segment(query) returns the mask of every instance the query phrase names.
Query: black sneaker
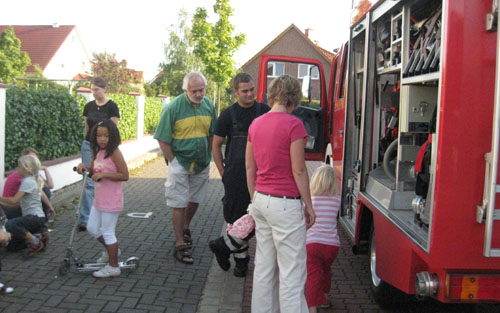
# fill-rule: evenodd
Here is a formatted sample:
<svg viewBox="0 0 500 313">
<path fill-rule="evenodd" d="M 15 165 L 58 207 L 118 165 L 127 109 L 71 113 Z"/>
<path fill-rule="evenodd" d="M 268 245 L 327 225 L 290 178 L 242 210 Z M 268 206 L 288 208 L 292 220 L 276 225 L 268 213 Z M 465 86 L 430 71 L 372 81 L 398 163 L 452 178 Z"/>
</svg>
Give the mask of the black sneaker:
<svg viewBox="0 0 500 313">
<path fill-rule="evenodd" d="M 229 259 L 230 255 L 230 250 L 225 243 L 223 237 L 220 237 L 215 240 L 211 240 L 209 243 L 209 247 L 211 251 L 215 254 L 216 258 L 217 261 L 222 270 L 227 271 L 230 267 L 230 263 Z"/>
<path fill-rule="evenodd" d="M 235 267 L 233 271 L 234 276 L 239 277 L 244 277 L 247 275 L 248 269 L 248 264 L 250 260 L 250 257 L 248 256 L 245 258 L 234 258 L 235 262 Z"/>
<path fill-rule="evenodd" d="M 86 231 L 87 229 L 87 223 L 82 222 L 78 224 L 78 230 L 81 231 Z"/>
</svg>

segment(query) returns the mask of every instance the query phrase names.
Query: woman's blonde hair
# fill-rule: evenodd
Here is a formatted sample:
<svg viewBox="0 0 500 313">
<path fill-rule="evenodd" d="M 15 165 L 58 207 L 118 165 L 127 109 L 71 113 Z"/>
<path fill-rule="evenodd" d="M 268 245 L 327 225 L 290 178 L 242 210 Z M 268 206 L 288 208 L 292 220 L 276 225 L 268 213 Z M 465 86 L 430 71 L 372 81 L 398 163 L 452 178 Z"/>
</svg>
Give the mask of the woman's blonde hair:
<svg viewBox="0 0 500 313">
<path fill-rule="evenodd" d="M 301 88 L 299 81 L 295 78 L 291 76 L 287 75 L 282 75 L 271 82 L 269 89 L 268 98 L 268 102 L 271 107 L 276 103 L 284 105 L 287 107 L 294 107 L 298 106 L 302 97 L 302 93 Z"/>
<path fill-rule="evenodd" d="M 310 184 L 311 196 L 333 196 L 338 194 L 338 187 L 337 176 L 335 170 L 331 166 L 327 165 L 323 165 L 317 168 L 316 168 L 312 175 Z"/>
<path fill-rule="evenodd" d="M 34 177 L 38 185 L 39 193 L 41 193 L 44 184 L 43 179 L 39 174 L 39 172 L 41 168 L 41 164 L 38 158 L 32 155 L 28 154 L 29 155 L 24 155 L 19 158 L 18 161 L 18 165 L 21 169 L 22 168 L 32 176 Z"/>
</svg>

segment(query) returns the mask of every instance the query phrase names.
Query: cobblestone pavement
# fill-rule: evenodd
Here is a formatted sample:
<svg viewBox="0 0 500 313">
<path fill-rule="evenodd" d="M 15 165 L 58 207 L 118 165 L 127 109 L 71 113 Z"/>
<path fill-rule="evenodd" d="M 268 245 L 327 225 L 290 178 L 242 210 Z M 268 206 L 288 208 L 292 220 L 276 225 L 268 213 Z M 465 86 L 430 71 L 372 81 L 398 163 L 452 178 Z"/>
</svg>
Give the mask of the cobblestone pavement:
<svg viewBox="0 0 500 313">
<path fill-rule="evenodd" d="M 124 184 L 125 202 L 124 212 L 118 221 L 117 234 L 122 252 L 122 261 L 131 256 L 140 258 L 140 267 L 134 272 L 123 272 L 119 278 L 97 279 L 88 273 L 79 273 L 73 265 L 67 275 L 59 276 L 58 269 L 65 256 L 71 230 L 76 219 L 75 210 L 69 209 L 58 215 L 48 249 L 30 259 L 26 259 L 21 252 L 10 253 L 0 249 L 3 270 L 0 274 L 0 281 L 15 288 L 14 294 L 0 295 L 0 312 L 121 312 L 245 313 L 250 312 L 250 306 L 253 262 L 250 263 L 250 273 L 245 279 L 233 277 L 232 270 L 224 272 L 218 267 L 208 246 L 208 241 L 219 236 L 225 228 L 221 209 L 222 185 L 214 165 L 212 163 L 207 199 L 194 217 L 191 228 L 194 240 L 193 265 L 185 265 L 175 261 L 173 257 L 174 236 L 170 220 L 171 212 L 165 206 L 164 185 L 167 169 L 163 158 L 157 158 L 138 169 L 132 170 L 130 180 Z M 320 310 L 320 313 L 343 312 L 432 312 L 436 313 L 459 312 L 500 312 L 499 306 L 446 305 L 430 301 L 412 303 L 394 310 L 383 310 L 371 299 L 367 256 L 356 256 L 351 253 L 349 240 L 345 232 L 340 231 L 342 246 L 338 257 L 333 265 L 331 297 L 333 304 L 332 308 Z M 93 262 L 100 255 L 101 247 L 86 233 L 76 233 L 73 251 L 84 263 Z M 65 198 L 74 199 L 78 197 L 80 185 L 65 189 Z M 153 212 L 150 218 L 133 218 L 126 215 L 134 212 Z M 310 172 L 320 162 L 308 162 Z M 255 241 L 253 239 L 250 249 L 251 255 L 255 254 Z"/>
<path fill-rule="evenodd" d="M 66 276 L 58 275 L 58 268 L 62 263 L 76 217 L 75 210 L 68 210 L 58 215 L 55 224 L 55 230 L 51 233 L 49 246 L 47 250 L 30 259 L 26 259 L 22 252 L 7 252 L 1 249 L 0 254 L 4 270 L 0 273 L 0 281 L 15 288 L 14 293 L 0 296 L 0 311 L 5 312 L 176 312 L 192 313 L 196 312 L 213 258 L 207 244 L 209 239 L 217 237 L 221 231 L 223 220 L 220 202 L 222 191 L 220 180 L 214 165 L 212 168 L 207 197 L 205 204 L 201 205 L 192 222 L 191 228 L 194 242 L 193 256 L 194 265 L 185 265 L 175 261 L 173 256 L 174 236 L 171 224 L 171 211 L 165 207 L 164 185 L 167 169 L 163 158 L 158 158 L 139 169 L 131 171 L 131 179 L 124 184 L 125 208 L 118 221 L 117 233 L 122 253 L 121 261 L 133 255 L 140 259 L 140 267 L 134 272 L 122 272 L 120 278 L 96 279 L 89 273 L 77 272 L 73 265 Z M 93 262 L 100 255 L 101 247 L 88 233 L 76 233 L 73 251 L 84 263 Z M 127 214 L 133 212 L 152 212 L 152 216 L 148 219 L 127 217 Z"/>
</svg>

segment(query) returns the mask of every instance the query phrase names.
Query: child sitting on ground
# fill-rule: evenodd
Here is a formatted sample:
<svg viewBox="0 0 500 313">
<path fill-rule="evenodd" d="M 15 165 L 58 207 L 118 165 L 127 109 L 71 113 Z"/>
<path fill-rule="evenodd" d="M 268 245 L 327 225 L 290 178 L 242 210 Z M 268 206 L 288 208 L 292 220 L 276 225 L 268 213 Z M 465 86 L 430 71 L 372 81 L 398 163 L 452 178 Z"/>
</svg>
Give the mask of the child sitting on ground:
<svg viewBox="0 0 500 313">
<path fill-rule="evenodd" d="M 35 156 L 29 155 L 25 155 L 18 158 L 19 173 L 23 178 L 18 192 L 12 197 L 0 197 L 0 204 L 5 206 L 14 207 L 20 204 L 22 216 L 8 220 L 5 226 L 7 231 L 12 234 L 12 239 L 19 241 L 25 240 L 28 245 L 28 249 L 25 254 L 30 257 L 47 247 L 44 241 L 49 238 L 38 238 L 33 234 L 39 232 L 45 226 L 46 220 L 45 215 L 42 208 L 41 195 L 43 184 L 43 180 L 38 174 L 41 167 L 39 160 Z"/>
<path fill-rule="evenodd" d="M 49 214 L 55 216 L 55 212 L 53 207 L 50 201 L 51 193 L 50 189 L 54 188 L 53 180 L 47 167 L 42 165 L 41 168 L 41 172 L 43 172 L 45 176 L 43 189 L 43 193 L 41 195 L 42 199 L 42 207 L 47 218 Z M 8 176 L 4 184 L 3 197 L 13 197 L 18 191 L 23 177 L 19 174 L 17 168 Z M 8 219 L 10 219 L 21 216 L 21 207 L 4 207 L 3 209 L 5 214 Z M 33 155 L 39 159 L 39 153 L 33 148 L 29 147 L 24 150 L 21 155 Z"/>
</svg>

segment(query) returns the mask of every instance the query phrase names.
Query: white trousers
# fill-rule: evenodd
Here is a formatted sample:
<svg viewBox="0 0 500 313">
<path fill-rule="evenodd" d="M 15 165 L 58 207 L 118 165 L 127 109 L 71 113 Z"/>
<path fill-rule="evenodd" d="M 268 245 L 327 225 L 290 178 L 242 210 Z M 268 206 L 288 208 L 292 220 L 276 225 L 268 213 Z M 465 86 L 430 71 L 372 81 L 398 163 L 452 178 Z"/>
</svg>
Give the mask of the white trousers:
<svg viewBox="0 0 500 313">
<path fill-rule="evenodd" d="M 94 238 L 98 238 L 102 236 L 106 245 L 110 245 L 116 243 L 117 239 L 115 233 L 117 222 L 120 212 L 104 212 L 99 210 L 92 206 L 90 213 L 88 222 L 87 226 L 87 230 Z"/>
<path fill-rule="evenodd" d="M 305 284 L 307 276 L 306 257 L 306 229 L 304 213 L 300 200 L 283 199 L 264 195 L 256 192 L 249 208 L 249 214 L 254 218 L 256 225 L 256 239 L 257 245 L 256 250 L 252 297 L 252 313 L 307 313 L 308 309 L 304 293 Z"/>
</svg>

